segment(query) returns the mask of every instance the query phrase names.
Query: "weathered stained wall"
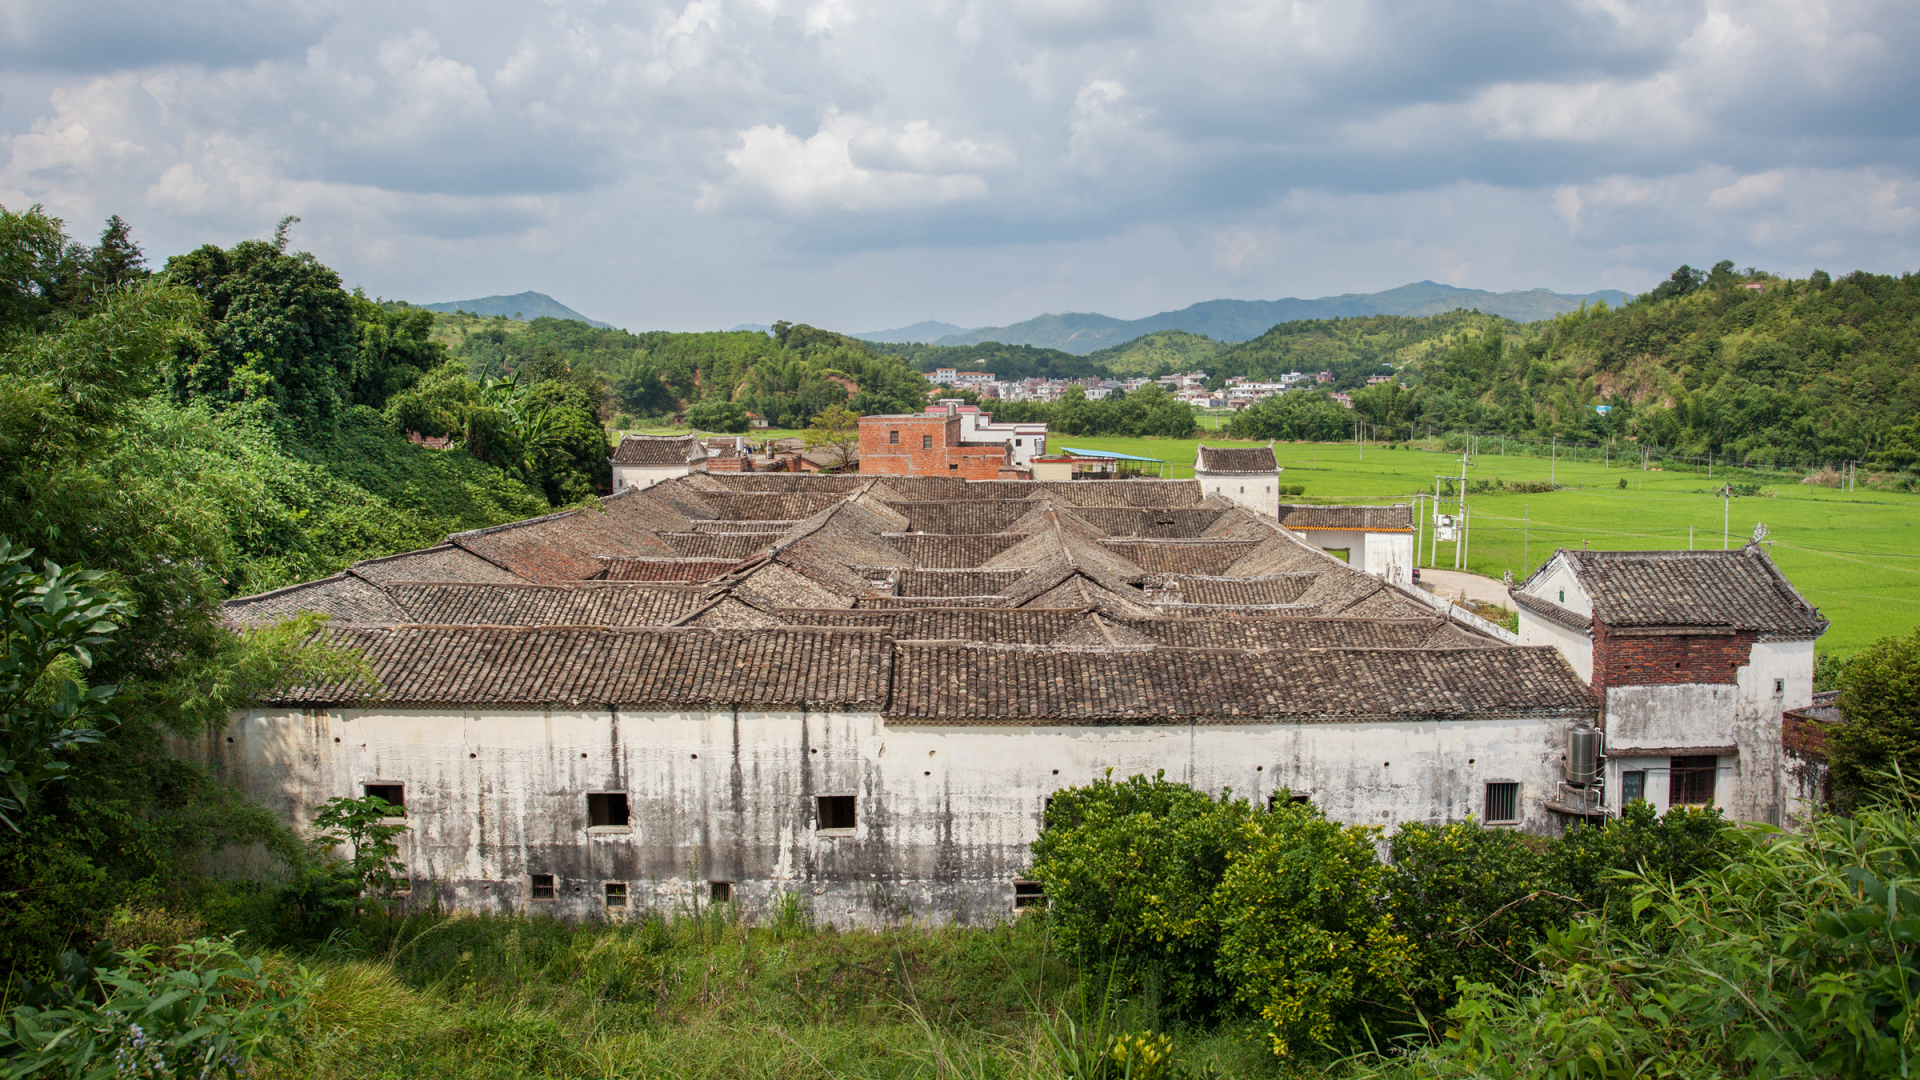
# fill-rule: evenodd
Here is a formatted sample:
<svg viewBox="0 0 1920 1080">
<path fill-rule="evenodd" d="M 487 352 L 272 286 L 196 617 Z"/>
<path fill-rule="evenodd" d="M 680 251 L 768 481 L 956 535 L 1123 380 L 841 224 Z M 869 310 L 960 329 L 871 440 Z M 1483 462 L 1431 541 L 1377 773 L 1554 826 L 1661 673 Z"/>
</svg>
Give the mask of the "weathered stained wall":
<svg viewBox="0 0 1920 1080">
<path fill-rule="evenodd" d="M 1501 719 L 1449 722 L 1061 726 L 896 724 L 871 713 L 293 710 L 245 712 L 195 750 L 250 795 L 303 826 L 330 796 L 360 794 L 365 783 L 403 783 L 410 825 L 404 855 L 422 900 L 430 887 L 451 907 L 491 912 L 545 908 L 574 917 L 602 914 L 604 882 L 626 881 L 637 906 L 683 903 L 713 880 L 731 881 L 736 898 L 754 909 L 791 890 L 810 898 L 818 917 L 844 926 L 907 915 L 936 920 L 984 921 L 1007 915 L 1050 792 L 1101 777 L 1166 772 L 1167 778 L 1263 800 L 1283 786 L 1308 795 L 1337 820 L 1390 828 L 1405 820 L 1448 822 L 1481 812 L 1487 781 L 1520 781 L 1526 830 L 1553 828 L 1538 804 L 1556 781 L 1565 719 Z M 630 829 L 588 830 L 587 794 L 625 791 L 634 817 Z M 857 828 L 840 835 L 815 829 L 815 796 L 857 795 Z M 554 873 L 561 890 L 553 902 L 530 900 L 528 874 Z"/>
<path fill-rule="evenodd" d="M 971 480 L 999 480 L 1001 468 L 1010 462 L 1010 444 L 962 444 L 959 415 L 887 415 L 863 417 L 860 426 L 860 470 L 863 474 L 939 476 Z M 897 443 L 889 436 L 898 433 Z"/>
<path fill-rule="evenodd" d="M 1593 648 L 1591 639 L 1587 633 L 1554 622 L 1518 605 L 1517 633 L 1520 643 L 1529 646 L 1549 645 L 1555 647 L 1582 680 L 1591 684 L 1593 679 Z"/>
<path fill-rule="evenodd" d="M 629 488 L 644 489 L 664 481 L 692 474 L 692 467 L 686 464 L 664 465 L 636 465 L 614 464 L 612 468 L 613 480 L 613 490 L 617 492 Z"/>
<path fill-rule="evenodd" d="M 1292 529 L 1305 542 L 1326 551 L 1347 550 L 1349 565 L 1387 581 L 1405 585 L 1411 584 L 1411 572 L 1414 562 L 1414 535 L 1410 532 L 1397 532 L 1312 528 Z"/>
</svg>

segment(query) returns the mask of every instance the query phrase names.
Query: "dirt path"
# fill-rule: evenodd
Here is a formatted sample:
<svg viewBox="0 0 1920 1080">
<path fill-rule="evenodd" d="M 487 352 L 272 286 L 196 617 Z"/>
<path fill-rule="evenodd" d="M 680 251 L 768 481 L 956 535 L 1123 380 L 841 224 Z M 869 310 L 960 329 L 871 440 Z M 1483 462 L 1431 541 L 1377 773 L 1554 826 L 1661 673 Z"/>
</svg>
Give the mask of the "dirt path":
<svg viewBox="0 0 1920 1080">
<path fill-rule="evenodd" d="M 1476 574 L 1440 569 L 1422 568 L 1420 572 L 1422 584 L 1429 587 L 1436 596 L 1474 601 L 1512 610 L 1513 603 L 1503 582 Z"/>
</svg>

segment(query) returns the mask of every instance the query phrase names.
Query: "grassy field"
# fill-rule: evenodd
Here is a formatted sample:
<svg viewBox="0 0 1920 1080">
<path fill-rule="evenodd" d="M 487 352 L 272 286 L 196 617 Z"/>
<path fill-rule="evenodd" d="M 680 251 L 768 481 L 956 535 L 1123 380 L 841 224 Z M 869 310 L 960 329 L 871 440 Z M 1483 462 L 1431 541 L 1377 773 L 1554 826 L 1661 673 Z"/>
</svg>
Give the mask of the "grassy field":
<svg viewBox="0 0 1920 1080">
<path fill-rule="evenodd" d="M 1821 650 L 1848 655 L 1884 635 L 1909 633 L 1920 621 L 1920 495 L 1864 488 L 1851 493 L 1767 474 L 1716 470 L 1713 480 L 1697 471 L 1642 471 L 1635 461 L 1622 465 L 1501 455 L 1490 438 L 1470 460 L 1468 480 L 1555 481 L 1560 490 L 1526 494 L 1470 495 L 1469 570 L 1497 578 L 1505 570 L 1521 579 L 1560 547 L 1608 550 L 1720 548 L 1724 513 L 1729 544 L 1739 546 L 1764 521 L 1771 554 L 1796 585 L 1834 624 L 1821 643 Z M 1435 474 L 1459 475 L 1460 453 L 1339 444 L 1276 444 L 1285 483 L 1306 485 L 1295 501 L 1322 503 L 1405 501 L 1418 491 L 1432 492 Z M 1054 443 L 1166 459 L 1170 477 L 1191 477 L 1197 440 L 1068 438 Z M 1711 492 L 1727 479 L 1761 483 L 1762 494 L 1725 502 Z M 1423 565 L 1453 566 L 1454 544 L 1440 544 L 1438 563 L 1432 563 L 1430 541 L 1423 549 Z M 1218 445 L 1260 445 L 1222 441 Z"/>
</svg>

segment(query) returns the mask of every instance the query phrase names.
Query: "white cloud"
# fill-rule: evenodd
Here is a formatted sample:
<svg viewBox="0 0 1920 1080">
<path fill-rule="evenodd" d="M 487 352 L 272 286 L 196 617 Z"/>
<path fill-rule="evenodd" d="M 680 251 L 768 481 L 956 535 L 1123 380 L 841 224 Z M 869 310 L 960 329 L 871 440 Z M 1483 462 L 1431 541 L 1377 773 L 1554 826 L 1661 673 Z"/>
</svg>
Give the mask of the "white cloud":
<svg viewBox="0 0 1920 1080">
<path fill-rule="evenodd" d="M 351 0 L 180 0 L 178 4 L 0 2 L 0 202 L 42 202 L 79 223 L 122 212 L 158 252 L 263 233 L 281 213 L 301 214 L 303 243 L 379 292 L 448 298 L 489 267 L 514 278 L 486 288 L 604 296 L 596 312 L 640 324 L 778 318 L 780 296 L 889 297 L 908 308 L 816 321 L 886 325 L 915 321 L 914 281 L 949 319 L 1027 317 L 997 305 L 1178 305 L 1215 295 L 1286 295 L 1463 275 L 1486 287 L 1651 285 L 1679 262 L 1910 269 L 1920 258 L 1915 216 L 1920 84 L 1920 6 L 1904 0 L 1467 0 L 1460 3 L 1204 0 L 1175 6 L 1135 0 L 658 0 L 398 6 Z M 652 265 L 709 268 L 706 288 L 648 276 Z"/>
</svg>

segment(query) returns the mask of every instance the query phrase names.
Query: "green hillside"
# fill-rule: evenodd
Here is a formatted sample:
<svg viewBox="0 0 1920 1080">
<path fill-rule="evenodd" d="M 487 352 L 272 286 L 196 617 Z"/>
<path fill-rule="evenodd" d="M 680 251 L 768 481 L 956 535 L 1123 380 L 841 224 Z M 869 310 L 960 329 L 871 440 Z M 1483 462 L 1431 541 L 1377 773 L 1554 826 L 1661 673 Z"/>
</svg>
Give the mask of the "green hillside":
<svg viewBox="0 0 1920 1080">
<path fill-rule="evenodd" d="M 822 409 L 841 404 L 863 413 L 918 411 L 930 386 L 893 348 L 802 325 L 778 323 L 772 336 L 756 331 L 681 333 L 658 331 L 636 333 L 547 317 L 521 323 L 507 318 L 442 313 L 435 316 L 435 336 L 477 377 L 501 374 L 539 360 L 593 373 L 601 382 L 601 400 L 618 427 L 632 427 L 638 420 L 686 414 L 702 427 L 722 431 L 745 430 L 748 410 L 763 416 L 775 428 L 803 427 Z"/>
<path fill-rule="evenodd" d="M 1116 377 L 1157 376 L 1165 374 L 1197 370 L 1212 371 L 1213 360 L 1223 348 L 1222 344 L 1205 336 L 1181 330 L 1166 330 L 1151 333 L 1119 345 L 1089 353 L 1084 360 L 1099 365 Z"/>
</svg>

